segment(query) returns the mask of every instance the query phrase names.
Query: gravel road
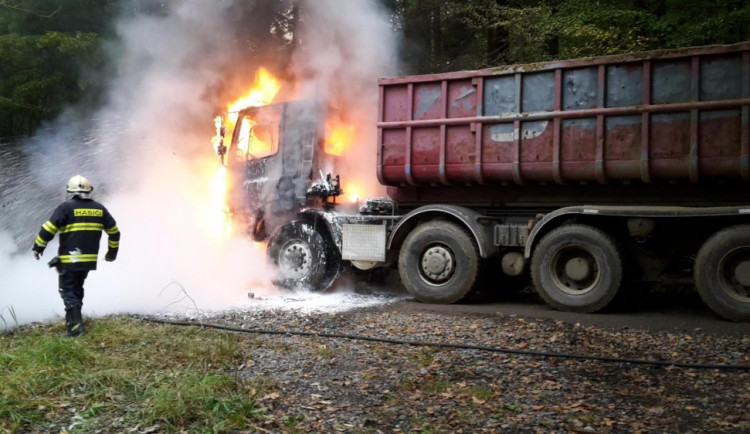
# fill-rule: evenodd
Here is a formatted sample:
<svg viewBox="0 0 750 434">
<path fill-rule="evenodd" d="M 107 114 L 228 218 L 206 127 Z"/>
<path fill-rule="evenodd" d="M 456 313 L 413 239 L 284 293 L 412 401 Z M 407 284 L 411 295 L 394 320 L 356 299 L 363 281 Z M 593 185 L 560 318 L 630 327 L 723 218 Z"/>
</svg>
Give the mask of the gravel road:
<svg viewBox="0 0 750 434">
<path fill-rule="evenodd" d="M 365 291 L 359 294 L 328 295 L 336 300 L 333 304 L 306 301 L 306 294 L 286 294 L 287 302 L 256 300 L 235 311 L 163 316 L 159 318 L 211 324 L 246 330 L 265 330 L 290 333 L 274 334 L 254 333 L 240 335 L 256 341 L 236 370 L 237 375 L 267 384 L 269 392 L 259 400 L 274 417 L 257 427 L 259 431 L 286 432 L 750 432 L 750 324 L 729 323 L 716 318 L 691 295 L 652 295 L 649 303 L 597 315 L 568 314 L 549 310 L 531 295 L 523 293 L 504 303 L 476 300 L 470 304 L 447 306 L 418 304 L 400 292 Z M 747 369 L 708 368 L 714 365 L 741 365 Z M 410 341 L 409 345 L 389 341 Z"/>
</svg>

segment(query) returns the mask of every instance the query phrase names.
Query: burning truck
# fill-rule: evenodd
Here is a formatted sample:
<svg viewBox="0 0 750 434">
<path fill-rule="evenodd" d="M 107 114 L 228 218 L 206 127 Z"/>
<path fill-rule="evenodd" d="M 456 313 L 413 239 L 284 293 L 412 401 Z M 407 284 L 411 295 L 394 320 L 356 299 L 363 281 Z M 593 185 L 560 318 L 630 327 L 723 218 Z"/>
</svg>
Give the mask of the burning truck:
<svg viewBox="0 0 750 434">
<path fill-rule="evenodd" d="M 325 124 L 341 114 L 318 102 L 295 101 L 241 109 L 228 136 L 218 124 L 216 142 L 229 144 L 219 155 L 228 167 L 230 211 L 256 240 L 268 240 L 268 256 L 278 267 L 281 286 L 302 285 L 322 291 L 334 282 L 343 263 L 364 271 L 397 266 L 404 287 L 418 300 L 431 303 L 459 303 L 477 289 L 490 292 L 516 291 L 530 282 L 542 299 L 555 309 L 580 312 L 600 311 L 636 282 L 662 282 L 690 278 L 708 307 L 727 320 L 750 320 L 750 59 L 749 43 L 523 65 L 380 80 L 377 131 L 377 163 L 372 172 L 387 190 L 387 198 L 368 199 L 356 212 L 343 212 L 338 204 L 344 180 L 334 176 L 337 156 L 325 150 L 331 140 Z"/>
</svg>

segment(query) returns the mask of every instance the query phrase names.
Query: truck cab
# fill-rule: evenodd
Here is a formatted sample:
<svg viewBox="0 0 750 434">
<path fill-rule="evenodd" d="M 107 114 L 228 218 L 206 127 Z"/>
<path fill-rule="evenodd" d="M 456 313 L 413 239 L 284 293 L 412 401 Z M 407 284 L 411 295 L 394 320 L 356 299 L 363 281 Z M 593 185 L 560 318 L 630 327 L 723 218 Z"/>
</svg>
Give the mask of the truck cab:
<svg viewBox="0 0 750 434">
<path fill-rule="evenodd" d="M 249 233 L 255 241 L 268 241 L 268 253 L 271 261 L 281 269 L 276 283 L 282 286 L 296 286 L 301 283 L 313 287 L 328 286 L 335 278 L 339 268 L 340 260 L 329 231 L 320 230 L 316 217 L 305 218 L 304 210 L 331 210 L 335 205 L 336 197 L 342 193 L 337 179 L 330 175 L 337 157 L 326 152 L 326 135 L 325 122 L 331 111 L 328 107 L 312 101 L 301 100 L 246 108 L 238 111 L 229 144 L 218 157 L 226 160 L 228 176 L 227 208 L 236 225 Z"/>
<path fill-rule="evenodd" d="M 229 175 L 227 206 L 232 214 L 250 233 L 256 241 L 264 241 L 281 225 L 294 217 L 295 213 L 305 206 L 324 206 L 319 195 L 310 195 L 309 191 L 322 171 L 326 172 L 332 168 L 335 157 L 324 153 L 326 108 L 311 101 L 292 101 L 257 107 L 248 107 L 238 112 L 226 158 Z"/>
</svg>

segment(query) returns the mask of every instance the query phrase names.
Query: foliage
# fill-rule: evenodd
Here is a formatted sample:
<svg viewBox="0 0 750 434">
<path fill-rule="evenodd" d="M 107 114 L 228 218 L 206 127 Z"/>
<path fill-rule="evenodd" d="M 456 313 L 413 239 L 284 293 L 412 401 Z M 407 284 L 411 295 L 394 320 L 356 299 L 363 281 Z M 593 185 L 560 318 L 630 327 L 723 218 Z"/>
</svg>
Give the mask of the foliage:
<svg viewBox="0 0 750 434">
<path fill-rule="evenodd" d="M 395 0 L 391 7 L 394 16 L 407 41 L 405 60 L 407 73 L 428 73 L 456 69 L 481 68 L 500 64 L 521 63 L 622 53 L 636 51 L 714 44 L 726 44 L 750 40 L 750 27 L 746 25 L 750 16 L 750 2 L 743 0 L 528 0 Z"/>
<path fill-rule="evenodd" d="M 265 410 L 256 404 L 255 396 L 263 391 L 265 384 L 240 378 L 226 373 L 238 365 L 242 345 L 236 336 L 192 328 L 154 327 L 126 318 L 96 320 L 86 326 L 90 331 L 79 339 L 66 338 L 61 325 L 22 330 L 12 335 L 0 336 L 0 431 L 50 431 L 52 427 L 71 426 L 69 430 L 81 432 L 115 423 L 105 431 L 123 431 L 127 428 L 145 424 L 170 430 L 181 428 L 219 432 L 250 427 L 265 417 Z"/>
<path fill-rule="evenodd" d="M 89 72 L 102 70 L 104 63 L 101 35 L 108 31 L 109 19 L 114 14 L 116 2 L 109 0 L 105 1 L 87 0 L 75 2 L 63 2 L 48 0 L 0 0 L 0 137 L 31 133 L 43 120 L 52 119 L 66 106 L 80 100 L 85 95 L 96 92 L 96 75 Z"/>
<path fill-rule="evenodd" d="M 521 63 L 710 44 L 725 44 L 750 40 L 750 2 L 745 0 L 378 0 L 390 13 L 394 31 L 403 36 L 401 52 L 405 74 L 428 73 L 481 68 L 503 64 Z M 31 133 L 44 120 L 54 118 L 67 105 L 100 96 L 105 79 L 107 62 L 102 49 L 103 41 L 114 38 L 113 24 L 118 16 L 138 14 L 163 14 L 177 1 L 137 0 L 0 0 L 0 137 Z M 305 19 L 305 2 L 301 0 L 247 2 L 231 1 L 227 28 L 236 29 L 235 51 L 245 58 L 261 58 L 276 71 L 284 71 L 295 50 L 305 42 L 294 36 L 298 22 Z M 233 81 L 244 80 L 253 72 L 240 66 L 231 70 L 226 80 L 232 88 Z"/>
</svg>

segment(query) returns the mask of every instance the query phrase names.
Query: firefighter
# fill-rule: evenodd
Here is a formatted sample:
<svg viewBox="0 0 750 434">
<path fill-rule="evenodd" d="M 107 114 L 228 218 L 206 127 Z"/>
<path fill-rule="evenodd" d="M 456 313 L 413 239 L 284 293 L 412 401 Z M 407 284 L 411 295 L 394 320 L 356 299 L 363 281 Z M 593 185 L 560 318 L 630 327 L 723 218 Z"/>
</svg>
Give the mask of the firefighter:
<svg viewBox="0 0 750 434">
<path fill-rule="evenodd" d="M 35 259 L 40 259 L 48 243 L 56 233 L 60 232 L 58 256 L 50 262 L 50 266 L 56 265 L 59 273 L 59 292 L 64 303 L 66 315 L 66 327 L 69 336 L 78 336 L 84 332 L 81 310 L 83 304 L 84 290 L 83 285 L 89 271 L 96 269 L 101 234 L 104 230 L 108 235 L 108 250 L 104 258 L 108 262 L 115 261 L 118 252 L 120 233 L 115 221 L 105 207 L 91 198 L 93 187 L 85 177 L 77 175 L 69 179 L 67 186 L 67 200 L 57 207 L 49 220 L 43 224 L 32 248 Z"/>
</svg>

